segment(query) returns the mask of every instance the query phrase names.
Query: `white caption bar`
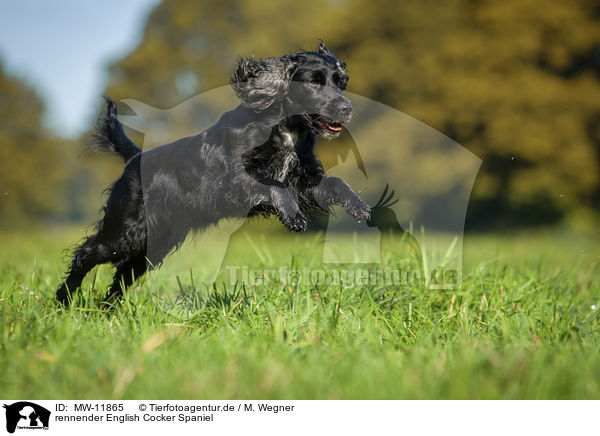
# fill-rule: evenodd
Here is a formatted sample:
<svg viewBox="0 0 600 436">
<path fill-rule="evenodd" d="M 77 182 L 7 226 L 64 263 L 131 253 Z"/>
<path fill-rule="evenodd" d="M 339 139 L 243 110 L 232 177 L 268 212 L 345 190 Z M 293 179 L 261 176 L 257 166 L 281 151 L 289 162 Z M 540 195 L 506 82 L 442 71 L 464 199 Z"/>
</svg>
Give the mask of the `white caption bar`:
<svg viewBox="0 0 600 436">
<path fill-rule="evenodd" d="M 4 412 L 1 419 L 2 431 L 20 436 L 35 435 L 107 435 L 130 435 L 134 432 L 145 432 L 149 434 L 218 434 L 261 435 L 351 434 L 368 435 L 380 430 L 386 434 L 443 434 L 504 435 L 508 433 L 527 434 L 583 434 L 585 430 L 595 429 L 595 418 L 599 405 L 597 401 L 453 401 L 213 401 L 56 401 L 34 400 L 3 400 Z"/>
</svg>

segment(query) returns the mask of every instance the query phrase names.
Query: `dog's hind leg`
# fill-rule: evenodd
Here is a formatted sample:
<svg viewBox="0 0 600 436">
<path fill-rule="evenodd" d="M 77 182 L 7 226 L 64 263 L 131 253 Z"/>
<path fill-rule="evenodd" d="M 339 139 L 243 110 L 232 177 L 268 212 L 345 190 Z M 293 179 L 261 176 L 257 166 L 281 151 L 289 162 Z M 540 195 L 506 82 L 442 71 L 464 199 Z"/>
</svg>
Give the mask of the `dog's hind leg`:
<svg viewBox="0 0 600 436">
<path fill-rule="evenodd" d="M 113 282 L 104 300 L 106 302 L 111 302 L 121 298 L 125 289 L 130 286 L 133 282 L 144 274 L 148 268 L 148 262 L 145 255 L 138 255 L 138 256 L 120 263 L 117 265 L 117 269 L 114 276 Z"/>
<path fill-rule="evenodd" d="M 84 243 L 75 249 L 73 253 L 72 260 L 67 277 L 64 282 L 60 285 L 56 293 L 57 300 L 64 305 L 68 305 L 72 297 L 78 290 L 86 274 L 95 266 L 110 261 L 114 254 L 111 248 L 103 244 L 98 242 L 96 234 L 87 238 Z"/>
<path fill-rule="evenodd" d="M 186 232 L 173 232 L 173 233 L 157 238 L 141 252 L 132 255 L 126 259 L 117 263 L 113 282 L 104 300 L 108 303 L 118 300 L 123 296 L 123 291 L 144 274 L 148 269 L 157 267 L 173 248 L 182 242 L 186 235 Z"/>
</svg>

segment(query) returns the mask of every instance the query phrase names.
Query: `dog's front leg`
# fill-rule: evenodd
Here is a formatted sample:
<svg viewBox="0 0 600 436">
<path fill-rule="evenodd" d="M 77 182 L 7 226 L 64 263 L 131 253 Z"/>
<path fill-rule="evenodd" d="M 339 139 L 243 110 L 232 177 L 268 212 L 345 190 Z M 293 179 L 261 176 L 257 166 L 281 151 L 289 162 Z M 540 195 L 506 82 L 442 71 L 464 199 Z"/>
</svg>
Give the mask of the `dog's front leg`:
<svg viewBox="0 0 600 436">
<path fill-rule="evenodd" d="M 304 232 L 307 228 L 307 220 L 300 210 L 297 202 L 287 187 L 278 184 L 272 185 L 261 184 L 253 180 L 254 187 L 259 197 L 254 200 L 254 204 L 266 204 L 274 208 L 277 212 L 278 217 L 285 227 L 294 232 Z"/>
<path fill-rule="evenodd" d="M 271 189 L 271 196 L 272 204 L 278 212 L 278 217 L 285 227 L 294 232 L 304 232 L 307 228 L 307 220 L 300 210 L 296 201 L 287 188 L 282 188 L 273 186 Z"/>
<path fill-rule="evenodd" d="M 321 180 L 319 184 L 312 189 L 313 197 L 322 209 L 329 210 L 332 205 L 340 205 L 352 216 L 358 220 L 368 220 L 371 215 L 371 208 L 365 203 L 359 197 L 346 182 L 339 178 L 335 177 L 330 177 L 325 175 Z"/>
</svg>

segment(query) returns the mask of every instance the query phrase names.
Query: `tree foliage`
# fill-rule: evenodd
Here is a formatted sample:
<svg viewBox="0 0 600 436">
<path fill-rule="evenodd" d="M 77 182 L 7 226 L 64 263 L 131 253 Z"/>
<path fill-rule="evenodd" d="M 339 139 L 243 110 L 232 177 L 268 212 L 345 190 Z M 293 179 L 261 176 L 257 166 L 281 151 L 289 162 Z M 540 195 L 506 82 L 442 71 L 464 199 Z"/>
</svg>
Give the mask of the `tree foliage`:
<svg viewBox="0 0 600 436">
<path fill-rule="evenodd" d="M 577 220 L 600 208 L 600 7 L 592 0 L 538 2 L 534 0 L 449 0 L 441 3 L 430 0 L 307 0 L 302 2 L 163 0 L 149 16 L 139 46 L 109 67 L 107 94 L 116 99 L 132 98 L 166 110 L 197 94 L 226 84 L 239 56 L 272 56 L 314 47 L 320 37 L 348 64 L 350 76 L 349 90 L 402 111 L 443 132 L 484 160 L 473 191 L 469 220 L 473 225 L 551 223 L 565 218 Z M 41 126 L 43 107 L 35 93 L 20 81 L 0 72 L 0 113 L 3 119 L 0 131 L 0 215 L 6 219 L 23 215 L 46 216 L 65 206 L 77 215 L 91 207 L 82 184 L 92 184 L 94 194 L 121 170 L 114 164 L 109 176 L 99 175 L 111 166 L 84 158 L 84 163 L 65 160 L 58 148 L 74 154 L 64 143 L 60 148 Z M 402 152 L 390 146 L 388 161 L 402 158 Z M 64 178 L 69 178 L 67 195 L 64 190 Z M 381 156 L 363 156 L 372 160 Z"/>
<path fill-rule="evenodd" d="M 69 174 L 61 164 L 63 151 L 60 141 L 48 135 L 42 124 L 44 109 L 42 102 L 33 90 L 21 80 L 7 75 L 0 66 L 0 139 L 0 224 L 5 225 L 21 224 L 24 220 L 34 220 L 58 214 L 67 208 L 64 192 L 65 184 Z"/>
</svg>

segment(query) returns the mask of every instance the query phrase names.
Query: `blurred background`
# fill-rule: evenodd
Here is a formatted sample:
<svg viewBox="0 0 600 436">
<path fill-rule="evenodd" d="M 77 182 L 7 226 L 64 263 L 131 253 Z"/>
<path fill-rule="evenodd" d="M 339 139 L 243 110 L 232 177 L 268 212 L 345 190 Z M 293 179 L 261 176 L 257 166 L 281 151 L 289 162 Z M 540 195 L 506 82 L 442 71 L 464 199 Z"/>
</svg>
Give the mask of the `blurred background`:
<svg viewBox="0 0 600 436">
<path fill-rule="evenodd" d="M 548 226 L 593 229 L 600 214 L 600 3 L 589 0 L 539 2 L 532 0 L 450 0 L 443 2 L 424 0 L 307 0 L 302 2 L 163 0 L 108 1 L 96 3 L 65 1 L 54 4 L 28 0 L 0 5 L 0 227 L 58 226 L 97 219 L 102 191 L 123 169 L 119 159 L 86 151 L 91 131 L 102 109 L 102 93 L 117 99 L 135 99 L 160 109 L 169 109 L 202 92 L 226 85 L 239 56 L 269 57 L 316 47 L 318 37 L 349 65 L 349 91 L 390 106 L 424 122 L 453 139 L 483 160 L 471 197 L 466 224 L 466 231 L 507 229 Z M 143 133 L 127 130 L 132 139 L 142 145 Z M 401 151 L 390 149 L 390 160 L 401 156 Z M 368 149 L 360 152 L 368 159 Z"/>
</svg>

